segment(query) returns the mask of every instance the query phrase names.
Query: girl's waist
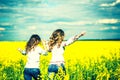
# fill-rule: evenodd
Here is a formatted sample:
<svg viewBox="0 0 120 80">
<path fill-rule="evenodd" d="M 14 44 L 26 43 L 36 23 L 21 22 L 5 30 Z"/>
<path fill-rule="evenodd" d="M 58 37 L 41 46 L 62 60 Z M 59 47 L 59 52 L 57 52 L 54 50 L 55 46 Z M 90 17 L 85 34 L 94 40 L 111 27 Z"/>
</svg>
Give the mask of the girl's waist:
<svg viewBox="0 0 120 80">
<path fill-rule="evenodd" d="M 50 61 L 50 64 L 64 64 L 66 62 L 64 61 Z"/>
</svg>

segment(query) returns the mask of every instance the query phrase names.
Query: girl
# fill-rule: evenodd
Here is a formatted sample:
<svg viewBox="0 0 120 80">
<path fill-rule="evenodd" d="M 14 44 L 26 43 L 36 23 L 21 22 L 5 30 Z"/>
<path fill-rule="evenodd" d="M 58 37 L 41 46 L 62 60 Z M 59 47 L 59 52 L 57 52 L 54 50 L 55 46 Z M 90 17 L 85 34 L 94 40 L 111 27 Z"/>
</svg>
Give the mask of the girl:
<svg viewBox="0 0 120 80">
<path fill-rule="evenodd" d="M 32 76 L 35 80 L 37 80 L 38 76 L 40 75 L 39 62 L 40 58 L 39 60 L 41 52 L 42 54 L 46 54 L 46 51 L 39 47 L 38 45 L 41 41 L 41 39 L 37 34 L 33 34 L 29 40 L 26 45 L 26 50 L 24 51 L 20 49 L 18 49 L 22 54 L 27 55 L 28 59 L 27 57 L 27 62 L 25 66 L 24 73 L 24 79 L 27 80 L 32 80 Z"/>
<path fill-rule="evenodd" d="M 85 34 L 85 32 L 79 33 L 81 34 L 76 35 L 68 40 L 69 41 L 63 42 L 64 38 L 64 34 L 65 35 L 63 30 L 62 29 L 58 29 L 56 30 L 52 33 L 52 34 L 48 43 L 48 48 L 51 53 L 52 51 L 52 59 L 50 60 L 50 64 L 48 68 L 48 74 L 50 74 L 52 72 L 56 73 L 54 74 L 58 73 L 58 72 L 59 67 L 62 67 L 62 69 L 66 75 L 66 70 L 64 64 L 65 63 L 63 55 L 64 51 L 64 47 L 67 46 L 72 43 L 76 41 L 77 40 L 79 40 L 77 39 Z"/>
</svg>

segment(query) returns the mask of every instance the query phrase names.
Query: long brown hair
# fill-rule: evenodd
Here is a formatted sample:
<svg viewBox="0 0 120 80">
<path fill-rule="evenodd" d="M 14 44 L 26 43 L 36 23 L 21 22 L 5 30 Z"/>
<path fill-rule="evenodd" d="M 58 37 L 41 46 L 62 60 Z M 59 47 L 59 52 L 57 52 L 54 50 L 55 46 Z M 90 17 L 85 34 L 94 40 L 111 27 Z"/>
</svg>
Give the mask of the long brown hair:
<svg viewBox="0 0 120 80">
<path fill-rule="evenodd" d="M 31 48 L 32 49 L 37 45 L 38 45 L 41 40 L 41 39 L 37 34 L 33 34 L 30 38 L 26 45 L 26 52 L 27 54 L 30 50 L 31 52 Z"/>
<path fill-rule="evenodd" d="M 64 39 L 64 31 L 62 29 L 58 29 L 56 30 L 52 33 L 52 34 L 48 43 L 49 47 L 49 51 L 51 51 L 56 44 L 57 44 L 59 48 L 61 44 Z"/>
</svg>

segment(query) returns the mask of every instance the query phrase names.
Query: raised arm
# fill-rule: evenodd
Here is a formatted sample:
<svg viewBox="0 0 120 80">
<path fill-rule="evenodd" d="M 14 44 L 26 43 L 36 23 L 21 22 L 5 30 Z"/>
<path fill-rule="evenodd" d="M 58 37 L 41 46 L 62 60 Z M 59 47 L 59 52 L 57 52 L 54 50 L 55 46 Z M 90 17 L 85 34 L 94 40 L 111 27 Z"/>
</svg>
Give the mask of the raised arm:
<svg viewBox="0 0 120 80">
<path fill-rule="evenodd" d="M 86 32 L 84 31 L 82 32 L 80 34 L 76 35 L 75 34 L 74 41 L 79 39 L 80 37 L 84 36 Z"/>
<path fill-rule="evenodd" d="M 85 35 L 86 32 L 84 31 L 79 34 L 74 36 L 66 41 L 63 45 L 66 46 L 71 44 L 77 40 L 81 37 Z"/>
</svg>

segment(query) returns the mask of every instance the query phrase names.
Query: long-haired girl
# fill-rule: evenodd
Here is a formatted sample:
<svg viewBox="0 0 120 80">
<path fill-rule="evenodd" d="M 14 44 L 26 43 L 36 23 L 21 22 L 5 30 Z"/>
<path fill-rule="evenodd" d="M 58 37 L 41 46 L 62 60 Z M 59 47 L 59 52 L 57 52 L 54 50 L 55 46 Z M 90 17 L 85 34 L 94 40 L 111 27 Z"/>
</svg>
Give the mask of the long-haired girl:
<svg viewBox="0 0 120 80">
<path fill-rule="evenodd" d="M 48 74 L 52 73 L 53 71 L 55 74 L 58 73 L 59 66 L 60 67 L 62 67 L 62 69 L 66 75 L 66 70 L 64 64 L 65 66 L 65 63 L 63 55 L 65 49 L 64 48 L 64 47 L 69 45 L 77 40 L 79 40 L 77 39 L 85 34 L 85 32 L 83 32 L 79 34 L 74 36 L 68 40 L 67 41 L 63 41 L 64 39 L 64 35 L 65 37 L 64 31 L 62 29 L 58 29 L 54 31 L 50 37 L 50 40 L 48 42 L 48 49 L 52 54 L 52 59 L 50 60 L 50 64 L 48 68 Z"/>
<path fill-rule="evenodd" d="M 24 79 L 27 80 L 32 80 L 33 77 L 35 80 L 37 80 L 37 79 L 40 74 L 39 64 L 40 60 L 39 62 L 40 58 L 40 54 L 46 54 L 46 51 L 44 50 L 40 47 L 37 45 L 41 42 L 41 38 L 36 34 L 33 34 L 30 38 L 26 45 L 26 47 L 25 51 L 24 51 L 20 49 L 19 50 L 22 54 L 27 55 L 28 59 L 27 57 L 27 62 L 25 66 L 24 73 Z"/>
</svg>

